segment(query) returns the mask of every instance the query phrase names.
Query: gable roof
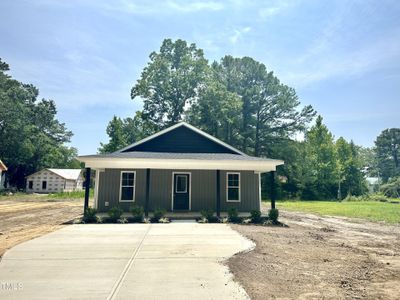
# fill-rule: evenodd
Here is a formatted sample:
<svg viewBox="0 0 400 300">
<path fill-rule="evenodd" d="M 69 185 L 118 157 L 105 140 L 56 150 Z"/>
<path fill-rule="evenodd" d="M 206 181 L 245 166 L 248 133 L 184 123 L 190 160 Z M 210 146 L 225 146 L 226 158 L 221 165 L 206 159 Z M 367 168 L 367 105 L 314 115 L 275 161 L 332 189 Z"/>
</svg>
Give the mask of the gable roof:
<svg viewBox="0 0 400 300">
<path fill-rule="evenodd" d="M 47 170 L 67 180 L 77 180 L 79 177 L 81 173 L 81 169 L 61 169 L 47 168 L 26 176 L 29 177 L 40 172 Z"/>
<path fill-rule="evenodd" d="M 4 163 L 0 160 L 0 170 L 3 171 L 7 171 L 8 169 Z"/>
<path fill-rule="evenodd" d="M 256 157 L 252 157 L 185 122 L 181 122 L 126 147 L 113 153 L 81 156 L 77 157 L 78 160 L 85 163 L 85 168 L 92 168 L 99 170 L 110 168 L 122 169 L 123 168 L 146 169 L 163 169 L 186 170 L 190 169 L 201 170 L 248 170 L 256 172 L 264 172 L 275 171 L 277 166 L 285 163 L 281 160 Z"/>
<path fill-rule="evenodd" d="M 68 180 L 77 180 L 79 177 L 81 173 L 81 169 L 57 169 L 49 168 L 48 170 Z"/>
<path fill-rule="evenodd" d="M 158 132 L 150 136 L 121 149 L 115 152 L 116 153 L 131 152 L 135 151 L 150 152 L 172 152 L 179 153 L 179 147 L 175 147 L 178 149 L 170 148 L 165 146 L 158 149 L 154 149 L 155 145 L 155 140 L 162 140 L 163 136 L 171 136 L 173 131 L 179 132 L 178 131 L 182 132 L 183 128 L 198 136 L 208 143 L 208 146 L 214 145 L 214 151 L 206 150 L 199 148 L 195 147 L 199 145 L 191 145 L 189 141 L 179 141 L 181 145 L 186 143 L 187 148 L 191 148 L 191 150 L 184 152 L 195 153 L 227 153 L 239 155 L 248 156 L 246 154 L 224 142 L 191 125 L 185 122 L 181 122 Z"/>
</svg>

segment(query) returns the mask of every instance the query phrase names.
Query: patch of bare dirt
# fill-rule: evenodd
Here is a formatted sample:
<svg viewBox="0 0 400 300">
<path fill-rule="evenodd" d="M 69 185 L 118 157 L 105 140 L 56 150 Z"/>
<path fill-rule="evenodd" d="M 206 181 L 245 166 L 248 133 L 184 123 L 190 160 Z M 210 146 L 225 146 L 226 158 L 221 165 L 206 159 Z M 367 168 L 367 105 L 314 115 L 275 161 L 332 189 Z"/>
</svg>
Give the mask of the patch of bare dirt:
<svg viewBox="0 0 400 300">
<path fill-rule="evenodd" d="M 72 199 L 52 200 L 44 196 L 25 196 L 27 197 L 0 201 L 0 258 L 6 250 L 20 243 L 34 238 L 55 230 L 61 228 L 62 224 L 76 218 L 82 214 L 83 206 L 83 200 L 77 199 Z"/>
<path fill-rule="evenodd" d="M 281 221 L 290 227 L 269 227 L 245 225 L 232 225 L 233 228 L 256 243 L 256 247 L 252 252 L 238 254 L 228 260 L 227 264 L 237 280 L 242 284 L 252 299 L 400 299 L 400 226 L 368 222 L 355 223 L 346 218 L 326 217 L 321 217 L 310 214 L 298 213 L 281 211 Z"/>
</svg>

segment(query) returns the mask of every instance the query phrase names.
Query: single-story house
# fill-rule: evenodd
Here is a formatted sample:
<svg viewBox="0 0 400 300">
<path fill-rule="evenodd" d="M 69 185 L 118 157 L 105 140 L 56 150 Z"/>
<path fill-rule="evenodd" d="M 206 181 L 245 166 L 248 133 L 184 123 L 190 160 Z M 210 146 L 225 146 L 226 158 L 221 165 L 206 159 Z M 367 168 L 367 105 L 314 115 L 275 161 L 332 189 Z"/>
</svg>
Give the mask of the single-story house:
<svg viewBox="0 0 400 300">
<path fill-rule="evenodd" d="M 230 208 L 237 208 L 239 212 L 247 212 L 260 209 L 261 201 L 261 173 L 275 171 L 277 166 L 285 162 L 279 160 L 249 156 L 224 142 L 184 122 L 181 122 L 110 154 L 103 154 L 79 156 L 78 160 L 85 163 L 87 175 L 92 168 L 96 170 L 94 199 L 94 206 L 100 212 L 105 212 L 117 205 L 127 212 L 133 204 L 144 206 L 146 214 L 150 211 L 159 208 L 172 212 L 184 212 L 191 211 L 196 212 L 206 209 L 212 209 L 219 215 L 220 211 L 226 211 Z M 87 208 L 88 193 L 84 200 Z"/>
<path fill-rule="evenodd" d="M 81 169 L 61 169 L 47 168 L 32 174 L 26 177 L 26 192 L 47 193 L 68 192 L 78 190 L 82 190 L 83 186 L 83 178 L 82 174 Z"/>
<path fill-rule="evenodd" d="M 0 190 L 2 190 L 5 186 L 4 187 L 5 179 L 5 171 L 7 171 L 8 170 L 5 164 L 0 160 Z"/>
</svg>

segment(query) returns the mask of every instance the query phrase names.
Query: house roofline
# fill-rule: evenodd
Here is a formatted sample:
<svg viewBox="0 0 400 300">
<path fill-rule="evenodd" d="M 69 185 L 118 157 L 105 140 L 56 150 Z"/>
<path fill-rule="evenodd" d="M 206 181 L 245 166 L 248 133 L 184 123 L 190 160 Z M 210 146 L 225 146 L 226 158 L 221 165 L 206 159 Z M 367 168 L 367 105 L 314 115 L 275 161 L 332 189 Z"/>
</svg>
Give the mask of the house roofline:
<svg viewBox="0 0 400 300">
<path fill-rule="evenodd" d="M 82 156 L 77 158 L 78 160 L 85 163 L 85 167 L 89 168 L 98 169 L 114 168 L 117 169 L 123 168 L 142 169 L 162 169 L 185 170 L 216 170 L 243 171 L 266 172 L 275 171 L 277 166 L 284 164 L 284 161 L 280 160 L 256 161 L 248 160 L 207 160 L 185 159 L 154 159 L 142 158 L 138 159 L 132 158 L 117 158 L 113 157 L 109 158 L 99 157 Z"/>
<path fill-rule="evenodd" d="M 170 131 L 182 126 L 184 126 L 209 139 L 227 148 L 240 155 L 246 156 L 248 155 L 244 153 L 230 145 L 211 135 L 183 121 L 162 130 L 141 140 L 119 150 L 114 152 L 115 153 L 120 153 L 133 147 L 137 146 L 153 139 Z"/>
<path fill-rule="evenodd" d="M 32 176 L 45 170 L 46 170 L 66 180 L 77 180 L 79 177 L 75 179 L 71 179 L 56 173 L 57 172 L 55 172 L 51 170 L 53 168 L 44 168 L 36 172 L 26 176 L 25 178 L 31 177 Z M 81 171 L 82 173 L 82 170 Z"/>
</svg>

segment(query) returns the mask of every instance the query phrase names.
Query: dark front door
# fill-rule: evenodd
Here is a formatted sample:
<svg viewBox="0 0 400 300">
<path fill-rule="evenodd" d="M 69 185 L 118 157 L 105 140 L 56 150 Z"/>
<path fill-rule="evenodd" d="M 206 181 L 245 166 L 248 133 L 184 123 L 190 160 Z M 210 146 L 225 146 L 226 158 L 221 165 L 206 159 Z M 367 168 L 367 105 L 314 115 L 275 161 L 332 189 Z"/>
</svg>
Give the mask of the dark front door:
<svg viewBox="0 0 400 300">
<path fill-rule="evenodd" d="M 189 208 L 190 181 L 190 174 L 185 174 L 175 173 L 174 176 L 174 184 L 173 188 L 174 194 L 173 192 L 174 197 L 173 202 L 174 202 L 173 209 L 176 210 L 188 210 Z"/>
</svg>

